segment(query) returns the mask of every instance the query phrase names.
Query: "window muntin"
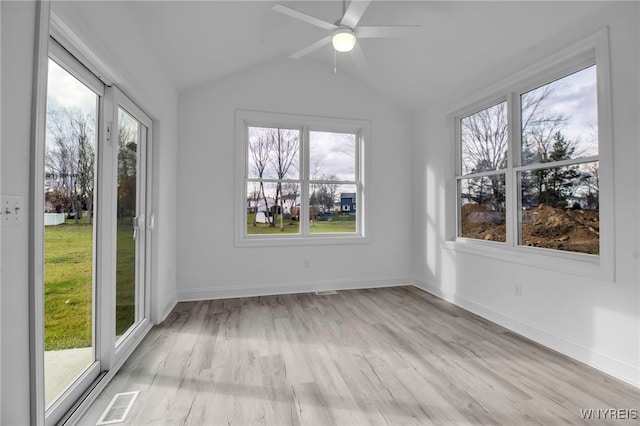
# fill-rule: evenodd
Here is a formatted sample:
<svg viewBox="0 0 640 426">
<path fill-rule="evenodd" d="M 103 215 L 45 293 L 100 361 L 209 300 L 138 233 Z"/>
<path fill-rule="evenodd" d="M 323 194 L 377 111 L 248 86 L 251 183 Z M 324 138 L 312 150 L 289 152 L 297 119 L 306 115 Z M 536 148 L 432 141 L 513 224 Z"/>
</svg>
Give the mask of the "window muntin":
<svg viewBox="0 0 640 426">
<path fill-rule="evenodd" d="M 458 121 L 459 130 L 458 217 L 458 237 L 503 243 L 508 246 L 519 245 L 595 255 L 599 255 L 599 156 L 596 64 L 578 67 L 559 78 L 553 78 L 531 90 L 505 94 L 504 98 L 513 100 L 498 103 L 462 116 Z M 511 120 L 510 108 L 517 109 L 519 123 Z M 519 152 L 514 164 L 509 163 L 509 152 Z M 514 229 L 507 225 L 516 217 Z M 497 174 L 493 171 L 505 171 Z"/>
<path fill-rule="evenodd" d="M 245 219 L 240 223 L 238 245 L 268 244 L 267 241 L 280 241 L 284 244 L 302 244 L 321 241 L 324 236 L 334 242 L 347 242 L 354 238 L 364 241 L 363 212 L 363 172 L 362 143 L 368 131 L 368 123 L 358 120 L 328 119 L 316 117 L 238 111 L 237 116 L 238 133 L 244 137 L 239 142 L 242 149 L 238 151 L 240 161 L 244 164 L 243 177 L 244 183 L 242 207 Z"/>
</svg>

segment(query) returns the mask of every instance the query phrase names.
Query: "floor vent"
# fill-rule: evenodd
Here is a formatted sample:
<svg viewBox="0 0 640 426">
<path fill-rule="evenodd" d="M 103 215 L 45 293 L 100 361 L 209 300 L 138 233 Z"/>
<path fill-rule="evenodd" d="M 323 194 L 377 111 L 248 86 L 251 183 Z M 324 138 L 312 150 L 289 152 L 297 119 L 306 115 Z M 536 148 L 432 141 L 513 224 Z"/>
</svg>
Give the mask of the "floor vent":
<svg viewBox="0 0 640 426">
<path fill-rule="evenodd" d="M 327 290 L 325 291 L 316 291 L 315 294 L 319 296 L 332 295 L 338 294 L 337 293 L 337 292 L 333 290 Z"/>
<path fill-rule="evenodd" d="M 124 422 L 135 401 L 139 394 L 138 390 L 133 392 L 119 393 L 115 395 L 106 409 L 96 424 L 98 426 Z"/>
</svg>

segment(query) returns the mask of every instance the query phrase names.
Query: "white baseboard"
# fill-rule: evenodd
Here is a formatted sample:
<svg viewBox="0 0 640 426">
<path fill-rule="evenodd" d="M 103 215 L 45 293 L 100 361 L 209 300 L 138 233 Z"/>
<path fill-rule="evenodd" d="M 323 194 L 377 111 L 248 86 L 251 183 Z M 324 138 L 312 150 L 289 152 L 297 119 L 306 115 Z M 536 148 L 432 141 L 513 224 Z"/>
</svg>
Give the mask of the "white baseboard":
<svg viewBox="0 0 640 426">
<path fill-rule="evenodd" d="M 155 324 L 158 324 L 165 320 L 169 314 L 171 312 L 178 302 L 177 297 L 173 297 L 165 306 L 161 311 L 158 320 Z"/>
<path fill-rule="evenodd" d="M 222 299 L 229 298 L 264 296 L 284 294 L 305 293 L 310 292 L 332 290 L 344 290 L 392 287 L 412 284 L 412 280 L 408 278 L 396 278 L 378 279 L 360 280 L 340 280 L 302 283 L 298 282 L 294 283 L 286 283 L 275 285 L 270 284 L 266 285 L 241 286 L 228 286 L 212 288 L 194 289 L 178 291 L 178 301 L 188 301 Z"/>
<path fill-rule="evenodd" d="M 420 281 L 413 280 L 413 285 L 418 288 L 445 300 L 519 334 L 540 344 L 599 370 L 620 380 L 640 388 L 640 367 L 616 358 L 553 332 L 521 318 L 518 318 L 494 308 L 460 296 L 451 291 Z"/>
</svg>

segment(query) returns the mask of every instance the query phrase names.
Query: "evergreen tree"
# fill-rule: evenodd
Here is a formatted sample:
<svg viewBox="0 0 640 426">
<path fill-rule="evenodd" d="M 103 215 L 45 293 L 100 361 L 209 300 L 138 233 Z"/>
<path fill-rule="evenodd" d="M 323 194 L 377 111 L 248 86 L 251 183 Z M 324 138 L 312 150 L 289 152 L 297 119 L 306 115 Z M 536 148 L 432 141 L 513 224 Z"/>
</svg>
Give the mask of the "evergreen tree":
<svg viewBox="0 0 640 426">
<path fill-rule="evenodd" d="M 572 195 L 573 190 L 581 175 L 577 165 L 562 167 L 535 170 L 535 185 L 537 188 L 537 204 L 546 204 L 556 208 L 565 208 L 568 204 L 567 199 Z M 554 142 L 550 152 L 538 154 L 541 163 L 553 162 L 571 159 L 575 151 L 575 147 L 573 143 L 565 138 L 559 131 L 554 136 Z"/>
</svg>

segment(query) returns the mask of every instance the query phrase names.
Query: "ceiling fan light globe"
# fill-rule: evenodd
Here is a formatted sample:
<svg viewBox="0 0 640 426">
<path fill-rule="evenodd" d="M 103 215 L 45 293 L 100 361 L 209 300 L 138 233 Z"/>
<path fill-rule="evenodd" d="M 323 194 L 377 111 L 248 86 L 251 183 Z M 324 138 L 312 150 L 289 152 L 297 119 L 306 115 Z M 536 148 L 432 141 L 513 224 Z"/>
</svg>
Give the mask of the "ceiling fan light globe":
<svg viewBox="0 0 640 426">
<path fill-rule="evenodd" d="M 332 44 L 335 50 L 339 52 L 348 52 L 352 50 L 355 46 L 356 42 L 356 38 L 354 33 L 350 30 L 346 29 L 342 29 L 335 32 L 332 38 Z"/>
</svg>

